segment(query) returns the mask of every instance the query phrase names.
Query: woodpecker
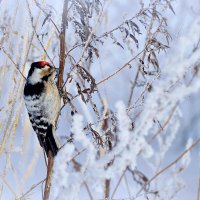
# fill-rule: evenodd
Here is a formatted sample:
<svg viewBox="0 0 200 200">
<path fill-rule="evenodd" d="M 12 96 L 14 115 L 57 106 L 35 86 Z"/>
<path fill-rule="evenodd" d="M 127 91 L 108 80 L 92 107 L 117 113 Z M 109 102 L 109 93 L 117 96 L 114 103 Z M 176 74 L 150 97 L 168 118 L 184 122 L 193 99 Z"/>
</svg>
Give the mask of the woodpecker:
<svg viewBox="0 0 200 200">
<path fill-rule="evenodd" d="M 58 89 L 56 84 L 57 70 L 55 67 L 51 66 L 48 62 L 44 61 L 39 61 L 31 64 L 31 66 L 27 77 L 26 82 L 24 89 L 24 98 L 26 107 L 28 111 L 29 118 L 33 128 L 37 135 L 40 145 L 44 149 L 48 158 L 48 152 L 51 151 L 53 156 L 57 156 L 56 155 L 59 149 L 59 145 L 56 139 L 55 132 L 56 122 L 60 111 L 61 103 L 61 97 Z"/>
</svg>

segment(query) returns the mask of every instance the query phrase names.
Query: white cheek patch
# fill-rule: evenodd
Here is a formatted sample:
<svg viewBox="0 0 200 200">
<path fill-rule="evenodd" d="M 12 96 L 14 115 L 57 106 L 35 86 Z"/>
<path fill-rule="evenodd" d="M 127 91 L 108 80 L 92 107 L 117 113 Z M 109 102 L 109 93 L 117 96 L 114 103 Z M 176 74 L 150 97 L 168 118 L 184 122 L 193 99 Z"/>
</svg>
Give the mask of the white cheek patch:
<svg viewBox="0 0 200 200">
<path fill-rule="evenodd" d="M 35 84 L 42 81 L 42 77 L 40 73 L 40 69 L 35 69 L 31 76 L 29 77 L 29 81 L 31 84 Z"/>
</svg>

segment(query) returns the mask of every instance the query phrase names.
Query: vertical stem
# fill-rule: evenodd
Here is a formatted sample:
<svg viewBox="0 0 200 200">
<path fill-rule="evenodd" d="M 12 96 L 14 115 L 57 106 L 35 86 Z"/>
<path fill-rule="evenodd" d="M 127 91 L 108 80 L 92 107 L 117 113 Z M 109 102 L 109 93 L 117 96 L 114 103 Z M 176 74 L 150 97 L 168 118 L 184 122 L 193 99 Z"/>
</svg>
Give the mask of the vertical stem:
<svg viewBox="0 0 200 200">
<path fill-rule="evenodd" d="M 198 187 L 197 196 L 197 200 L 200 200 L 200 178 L 199 176 Z"/>
<path fill-rule="evenodd" d="M 151 32 L 154 24 L 155 17 L 156 16 L 152 15 L 151 21 L 148 29 L 146 35 L 145 44 L 145 48 L 141 59 L 143 62 L 146 56 L 147 51 L 146 48 L 148 45 L 151 37 L 152 39 L 153 37 L 154 36 L 156 32 L 152 34 Z M 130 107 L 132 100 L 135 87 L 136 87 L 137 81 L 139 77 L 141 64 L 138 66 L 138 70 L 137 70 L 135 78 L 133 84 L 132 82 L 131 90 L 128 102 L 128 107 Z M 156 10 L 156 7 L 155 4 L 153 10 Z"/>
<path fill-rule="evenodd" d="M 128 102 L 128 107 L 132 106 L 131 105 L 131 101 L 132 101 L 133 94 L 135 87 L 136 86 L 140 71 L 140 66 L 138 66 L 138 67 L 135 78 L 133 84 L 132 82 L 131 90 Z"/>
<path fill-rule="evenodd" d="M 62 88 L 63 82 L 63 77 L 65 62 L 65 37 L 67 22 L 68 5 L 68 0 L 64 0 L 63 10 L 62 17 L 62 22 L 60 36 L 60 53 L 59 68 L 58 83 L 57 81 L 58 88 Z"/>
<path fill-rule="evenodd" d="M 51 183 L 52 176 L 53 172 L 53 169 L 54 159 L 51 151 L 49 151 L 48 154 L 48 162 L 47 171 L 47 175 L 45 185 L 44 196 L 44 200 L 49 200 L 50 193 Z"/>
<path fill-rule="evenodd" d="M 105 195 L 105 199 L 109 199 L 110 189 L 110 179 L 106 179 L 105 182 L 105 189 L 104 193 Z"/>
<path fill-rule="evenodd" d="M 63 10 L 62 17 L 62 22 L 60 36 L 60 52 L 59 69 L 58 80 L 57 84 L 58 88 L 62 88 L 63 82 L 63 77 L 65 62 L 65 36 L 67 21 L 67 14 L 68 4 L 68 0 L 64 0 Z M 48 154 L 48 161 L 47 172 L 47 176 L 45 186 L 44 196 L 44 200 L 49 200 L 51 184 L 51 182 L 53 171 L 54 158 L 51 151 L 49 151 Z"/>
<path fill-rule="evenodd" d="M 112 200 L 120 184 L 122 179 L 124 176 L 126 172 L 127 168 L 123 171 L 123 172 L 121 176 L 120 177 L 120 178 L 117 183 L 112 194 L 111 193 L 111 198 Z"/>
</svg>

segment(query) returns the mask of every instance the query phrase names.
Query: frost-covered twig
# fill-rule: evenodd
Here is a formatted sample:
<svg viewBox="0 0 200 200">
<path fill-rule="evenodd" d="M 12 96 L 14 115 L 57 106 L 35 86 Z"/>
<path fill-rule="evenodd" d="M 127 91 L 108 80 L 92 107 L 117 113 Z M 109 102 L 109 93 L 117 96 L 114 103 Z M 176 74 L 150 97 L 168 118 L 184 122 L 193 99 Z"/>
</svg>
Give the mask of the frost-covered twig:
<svg viewBox="0 0 200 200">
<path fill-rule="evenodd" d="M 58 27 L 52 18 L 48 12 L 47 14 L 47 10 L 46 12 L 44 8 L 42 8 L 42 6 L 36 1 L 38 0 L 34 0 L 35 3 L 37 7 L 41 10 L 42 10 L 42 11 L 46 16 L 46 18 L 44 19 L 50 18 L 50 20 L 56 29 L 58 34 L 60 34 L 59 28 Z"/>
<path fill-rule="evenodd" d="M 199 145 L 200 141 L 200 138 L 198 138 L 195 142 L 194 141 L 190 147 L 189 147 L 183 152 L 173 161 L 162 169 L 150 179 L 148 181 L 137 193 L 136 196 L 137 196 L 141 193 L 143 189 L 155 179 L 159 176 L 164 172 L 170 168 L 175 164 L 181 159 L 189 152 L 198 145 Z"/>
</svg>

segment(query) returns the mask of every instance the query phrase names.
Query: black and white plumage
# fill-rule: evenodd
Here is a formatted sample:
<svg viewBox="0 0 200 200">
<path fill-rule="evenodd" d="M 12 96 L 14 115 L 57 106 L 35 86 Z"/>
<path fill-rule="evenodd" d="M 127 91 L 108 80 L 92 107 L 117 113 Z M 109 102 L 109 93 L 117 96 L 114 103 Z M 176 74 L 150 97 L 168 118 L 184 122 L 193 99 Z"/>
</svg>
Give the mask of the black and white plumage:
<svg viewBox="0 0 200 200">
<path fill-rule="evenodd" d="M 53 67 L 47 62 L 45 61 L 33 62 L 29 71 L 26 83 L 24 89 L 24 94 L 25 104 L 28 111 L 29 117 L 33 128 L 36 133 L 39 140 L 40 144 L 45 150 L 47 157 L 50 150 L 54 156 L 58 153 L 59 145 L 56 139 L 55 133 L 55 129 L 56 121 L 60 111 L 61 103 L 61 98 L 57 86 L 55 82 L 55 78 L 57 74 L 57 69 Z"/>
</svg>

